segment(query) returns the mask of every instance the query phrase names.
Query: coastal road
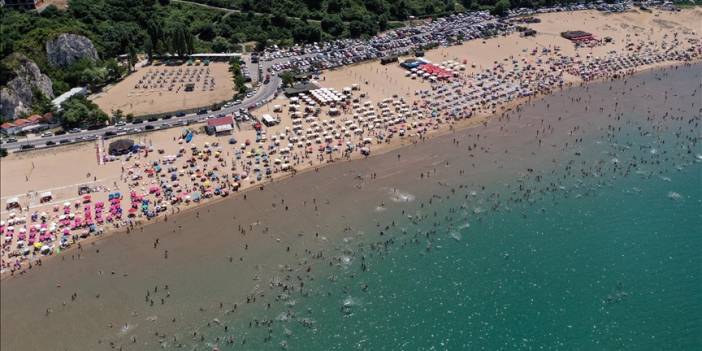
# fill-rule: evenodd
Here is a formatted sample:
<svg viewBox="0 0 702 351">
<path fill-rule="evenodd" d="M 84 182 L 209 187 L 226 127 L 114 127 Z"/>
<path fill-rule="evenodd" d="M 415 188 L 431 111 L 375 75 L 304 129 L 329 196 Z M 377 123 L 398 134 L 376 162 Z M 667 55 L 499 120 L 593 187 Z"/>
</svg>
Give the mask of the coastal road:
<svg viewBox="0 0 702 351">
<path fill-rule="evenodd" d="M 129 123 L 123 126 L 112 125 L 96 130 L 83 130 L 79 132 L 46 137 L 20 138 L 17 142 L 3 143 L 0 147 L 4 148 L 9 151 L 16 151 L 24 148 L 28 150 L 94 140 L 108 132 L 115 133 L 111 138 L 175 127 L 181 127 L 186 125 L 203 121 L 207 119 L 208 115 L 231 114 L 242 109 L 247 109 L 260 106 L 275 96 L 282 82 L 277 75 L 271 74 L 269 84 L 261 84 L 253 96 L 244 100 L 239 104 L 213 111 L 208 110 L 207 114 L 199 114 L 195 113 L 182 116 L 174 116 L 168 119 L 144 120 L 140 123 Z M 274 61 L 261 63 L 264 74 L 267 74 L 267 69 L 276 62 Z M 55 145 L 46 145 L 48 141 Z"/>
</svg>

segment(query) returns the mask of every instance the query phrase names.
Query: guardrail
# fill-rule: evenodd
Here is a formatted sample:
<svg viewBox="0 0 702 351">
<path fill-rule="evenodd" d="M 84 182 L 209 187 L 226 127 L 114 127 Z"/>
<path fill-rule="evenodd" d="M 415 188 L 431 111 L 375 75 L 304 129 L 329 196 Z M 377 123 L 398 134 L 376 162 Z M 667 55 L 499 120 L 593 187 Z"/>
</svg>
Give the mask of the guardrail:
<svg viewBox="0 0 702 351">
<path fill-rule="evenodd" d="M 225 104 L 232 100 L 225 100 L 223 101 L 203 106 L 187 109 L 178 110 L 169 112 L 158 113 L 145 115 L 134 116 L 134 120 L 139 120 L 146 121 L 154 118 L 159 119 L 168 116 L 175 116 L 178 114 L 187 114 L 185 115 L 196 113 L 206 108 L 208 111 L 212 111 L 221 109 Z"/>
</svg>

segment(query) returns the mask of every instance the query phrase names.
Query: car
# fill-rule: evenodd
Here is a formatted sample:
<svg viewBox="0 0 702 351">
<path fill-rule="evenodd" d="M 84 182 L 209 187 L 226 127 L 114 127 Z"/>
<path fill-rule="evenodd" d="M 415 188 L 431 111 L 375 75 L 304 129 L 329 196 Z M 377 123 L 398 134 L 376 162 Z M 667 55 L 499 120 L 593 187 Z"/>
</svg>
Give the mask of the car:
<svg viewBox="0 0 702 351">
<path fill-rule="evenodd" d="M 45 145 L 48 146 L 52 146 L 56 144 L 55 142 L 50 140 L 51 141 L 47 141 Z"/>
<path fill-rule="evenodd" d="M 7 138 L 6 142 L 8 143 L 12 143 L 17 142 L 17 139 L 13 137 L 9 137 L 11 138 Z"/>
<path fill-rule="evenodd" d="M 119 127 L 127 125 L 126 124 L 126 122 L 122 121 L 118 121 L 120 122 L 115 123 L 115 126 Z"/>
<path fill-rule="evenodd" d="M 54 131 L 54 135 L 62 135 L 66 134 L 66 131 L 62 129 L 59 129 L 61 130 L 57 130 L 55 133 Z"/>
<path fill-rule="evenodd" d="M 64 144 L 69 143 L 72 141 L 68 139 L 62 139 L 58 142 L 61 144 Z"/>
<path fill-rule="evenodd" d="M 106 137 L 115 136 L 116 134 L 116 132 L 112 131 L 108 131 L 104 133 L 105 138 Z"/>
<path fill-rule="evenodd" d="M 154 125 L 147 125 L 143 128 L 146 130 L 151 130 L 155 129 Z"/>
<path fill-rule="evenodd" d="M 35 145 L 31 144 L 25 144 L 21 146 L 20 149 L 23 150 L 31 149 L 35 148 Z"/>
<path fill-rule="evenodd" d="M 158 118 L 156 117 L 152 117 L 147 119 L 149 122 L 153 122 L 158 120 Z"/>
<path fill-rule="evenodd" d="M 207 114 L 208 110 L 207 112 L 207 109 L 203 109 L 199 111 L 198 110 L 198 114 L 202 115 Z"/>
<path fill-rule="evenodd" d="M 41 136 L 42 138 L 54 136 L 54 133 L 50 132 L 44 132 L 46 133 L 42 133 Z"/>
<path fill-rule="evenodd" d="M 134 124 L 140 124 L 144 122 L 144 120 L 142 119 L 136 119 L 131 123 Z"/>
<path fill-rule="evenodd" d="M 176 117 L 182 117 L 186 115 L 186 113 L 184 112 L 178 112 L 177 114 L 176 112 Z"/>
<path fill-rule="evenodd" d="M 138 133 L 142 131 L 140 128 L 135 128 L 133 129 L 132 130 L 133 133 Z"/>
<path fill-rule="evenodd" d="M 171 119 L 173 116 L 169 114 L 166 115 L 161 118 L 164 120 Z"/>
<path fill-rule="evenodd" d="M 81 129 L 77 128 L 73 128 L 68 131 L 70 133 L 77 133 L 81 132 Z"/>
</svg>

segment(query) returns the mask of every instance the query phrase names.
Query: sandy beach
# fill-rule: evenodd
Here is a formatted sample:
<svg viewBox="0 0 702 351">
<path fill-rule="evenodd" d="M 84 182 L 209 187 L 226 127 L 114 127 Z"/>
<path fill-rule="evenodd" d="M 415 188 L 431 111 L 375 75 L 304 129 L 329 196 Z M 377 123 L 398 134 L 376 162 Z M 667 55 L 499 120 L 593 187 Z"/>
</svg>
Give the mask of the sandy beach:
<svg viewBox="0 0 702 351">
<path fill-rule="evenodd" d="M 535 38 L 521 38 L 516 34 L 429 51 L 426 57 L 434 62 L 451 61 L 467 66 L 450 82 L 431 83 L 427 80 L 410 79 L 402 67 L 371 62 L 324 72 L 316 83 L 339 94 L 354 85 L 357 89 L 348 92 L 346 105 L 294 102 L 281 96 L 255 111 L 257 116 L 267 113 L 275 115 L 282 122 L 261 132 L 246 123 L 241 123 L 234 135 L 236 142 L 230 145 L 230 137 L 206 136 L 198 125 L 189 128 L 197 134 L 193 143 L 184 143 L 182 128 L 139 135 L 136 141 L 144 146 L 143 151 L 128 158 L 115 159 L 103 164 L 96 153 L 107 145 L 99 142 L 13 155 L 2 160 L 2 201 L 17 197 L 24 211 L 3 210 L 1 218 L 17 226 L 29 222 L 29 217 L 41 218 L 45 226 L 30 229 L 30 243 L 21 235 L 6 235 L 3 248 L 3 277 L 41 256 L 35 251 L 44 248 L 40 243 L 34 251 L 21 248 L 34 245 L 32 233 L 44 234 L 48 223 L 65 214 L 66 226 L 76 227 L 73 216 L 85 213 L 84 221 L 102 219 L 98 232 L 119 230 L 127 226 L 131 229 L 158 214 L 173 215 L 210 197 L 220 197 L 235 189 L 258 188 L 275 179 L 306 171 L 314 171 L 328 163 L 365 157 L 363 153 L 381 154 L 405 145 L 416 143 L 431 136 L 486 123 L 490 117 L 524 102 L 587 80 L 599 80 L 681 62 L 682 54 L 698 57 L 700 48 L 699 35 L 693 29 L 702 12 L 695 8 L 680 13 L 631 11 L 623 14 L 604 14 L 592 11 L 539 15 L 543 22 L 532 25 L 539 33 Z M 612 41 L 578 49 L 558 33 L 586 25 L 598 37 L 612 36 Z M 95 204 L 118 192 L 121 198 L 105 219 Z M 76 231 L 64 231 L 64 248 L 79 240 L 79 234 L 92 233 L 77 227 Z M 85 201 L 77 191 L 82 184 L 93 189 L 91 201 Z M 127 197 L 136 211 L 122 214 Z M 41 203 L 41 195 L 51 191 L 51 201 Z M 573 17 L 568 21 L 557 21 L 558 15 Z M 221 64 L 211 64 L 211 70 L 224 69 Z M 169 193 L 167 204 L 161 195 L 164 191 Z M 218 88 L 213 91 L 221 95 L 228 90 Z M 127 79 L 141 79 L 139 73 Z M 57 245 L 52 245 L 49 252 L 54 253 Z M 198 201 L 190 198 L 197 191 Z M 144 201 L 149 201 L 148 209 L 143 208 Z M 26 245 L 18 248 L 19 239 Z"/>
<path fill-rule="evenodd" d="M 228 63 L 214 62 L 209 64 L 168 66 L 163 65 L 157 66 L 150 65 L 141 67 L 120 82 L 91 98 L 102 110 L 111 115 L 113 111 L 121 110 L 124 115 L 132 113 L 137 116 L 171 112 L 209 106 L 232 98 L 233 94 L 233 82 Z M 193 85 L 193 91 L 185 91 L 187 83 Z"/>
<path fill-rule="evenodd" d="M 645 99 L 658 89 L 653 83 L 671 73 L 681 85 L 699 66 L 647 72 L 620 80 L 566 90 L 501 115 L 483 127 L 468 129 L 379 155 L 363 161 L 347 162 L 289 178 L 223 201 L 184 211 L 178 216 L 82 246 L 69 249 L 58 258 L 18 278 L 3 281 L 3 335 L 17 336 L 3 339 L 3 347 L 93 349 L 126 348 L 154 349 L 162 345 L 175 348 L 177 344 L 225 347 L 227 338 L 219 339 L 219 334 L 231 335 L 238 345 L 254 348 L 252 329 L 243 326 L 255 319 L 264 334 L 267 324 L 281 309 L 267 310 L 292 285 L 290 293 L 329 278 L 326 266 L 338 261 L 349 249 L 370 242 L 383 247 L 384 234 L 392 224 L 385 219 L 431 214 L 428 205 L 457 190 L 482 194 L 480 184 L 500 184 L 516 177 L 524 180 L 530 169 L 548 169 L 557 155 L 574 155 L 583 149 L 578 140 L 617 122 L 612 116 L 642 110 L 655 117 L 674 106 L 689 106 L 698 96 L 681 96 L 666 103 L 663 97 Z M 26 338 L 22 332 L 40 324 L 44 338 Z M 621 111 L 613 105 L 612 93 L 632 92 L 630 96 L 618 98 Z M 229 319 L 241 320 L 227 332 L 221 323 Z M 595 116 L 586 106 L 600 105 L 606 109 Z M 473 202 L 474 213 L 491 203 Z M 545 146 L 540 146 L 539 132 L 545 133 Z M 663 125 L 667 121 L 657 120 L 650 125 Z M 538 184 L 533 179 L 522 184 Z M 203 296 L 202 286 L 209 287 Z"/>
</svg>

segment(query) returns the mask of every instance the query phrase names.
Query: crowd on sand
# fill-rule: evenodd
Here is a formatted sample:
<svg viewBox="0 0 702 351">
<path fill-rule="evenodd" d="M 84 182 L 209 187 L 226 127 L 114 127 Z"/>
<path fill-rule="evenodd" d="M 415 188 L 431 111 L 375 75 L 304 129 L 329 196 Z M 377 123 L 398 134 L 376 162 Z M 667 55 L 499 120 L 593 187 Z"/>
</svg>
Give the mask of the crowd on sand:
<svg viewBox="0 0 702 351">
<path fill-rule="evenodd" d="M 424 76 L 429 87 L 372 101 L 363 89 L 368 82 L 359 82 L 341 92 L 326 88 L 326 94 L 334 99 L 323 99 L 324 94 L 310 93 L 291 98 L 286 105 L 277 107 L 288 110 L 290 124 L 272 134 L 262 125 L 251 139 L 237 140 L 237 135 L 219 138 L 217 142 L 199 143 L 198 131 L 186 131 L 172 142 L 178 144 L 175 154 L 167 154 L 163 145 L 136 145 L 129 154 L 106 160 L 122 163 L 120 178 L 111 185 L 88 190 L 77 200 L 30 209 L 28 205 L 19 203 L 3 212 L 0 233 L 2 240 L 1 268 L 3 275 L 14 275 L 41 263 L 43 257 L 53 255 L 109 230 L 130 230 L 151 220 L 168 220 L 168 216 L 209 198 L 225 197 L 244 188 L 263 188 L 266 182 L 304 170 L 312 170 L 326 163 L 364 157 L 385 147 L 418 142 L 434 131 L 451 129 L 470 117 L 495 113 L 504 104 L 544 94 L 566 87 L 572 82 L 614 78 L 630 74 L 644 66 L 692 62 L 700 58 L 702 47 L 699 41 L 682 41 L 675 34 L 659 43 L 645 40 L 632 41 L 623 52 L 613 51 L 603 57 L 564 55 L 558 47 L 535 48 L 523 56 L 505 58 L 477 72 L 454 70 L 452 75 L 439 80 Z M 463 59 L 452 60 L 434 64 L 447 69 Z M 407 74 L 408 85 L 414 76 Z"/>
</svg>

